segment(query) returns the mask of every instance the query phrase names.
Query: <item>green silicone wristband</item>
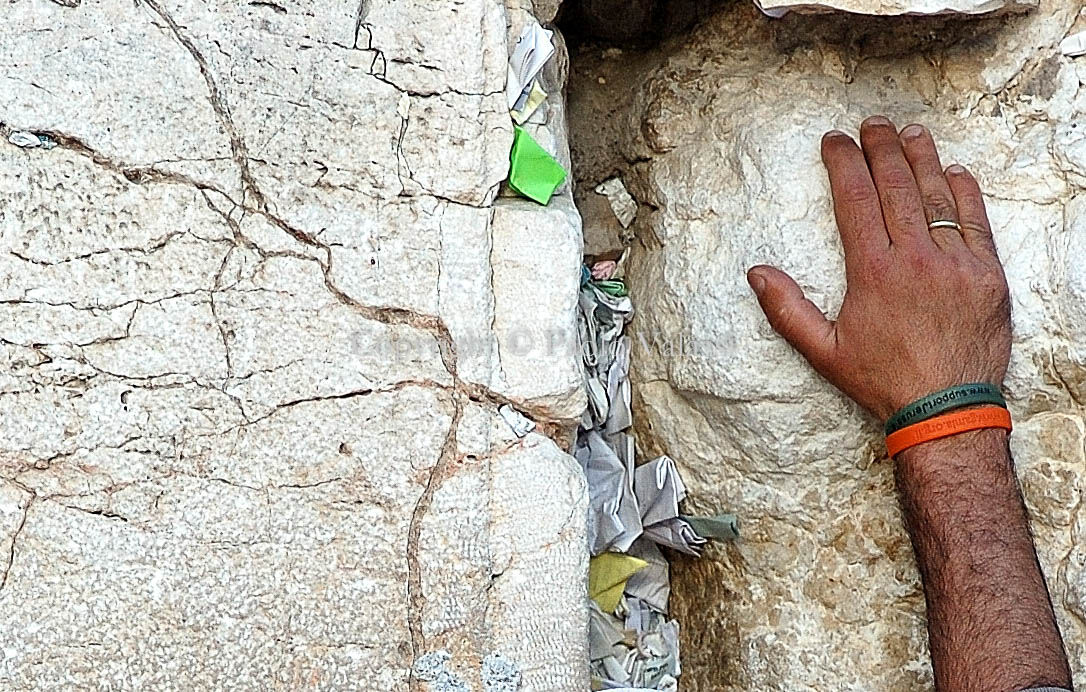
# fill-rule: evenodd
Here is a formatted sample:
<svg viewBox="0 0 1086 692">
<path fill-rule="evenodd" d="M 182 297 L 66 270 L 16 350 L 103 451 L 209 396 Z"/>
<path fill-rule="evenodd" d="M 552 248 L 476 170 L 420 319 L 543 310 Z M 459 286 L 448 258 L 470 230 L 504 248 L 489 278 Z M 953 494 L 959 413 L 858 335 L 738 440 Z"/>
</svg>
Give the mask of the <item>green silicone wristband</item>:
<svg viewBox="0 0 1086 692">
<path fill-rule="evenodd" d="M 952 410 L 979 404 L 994 404 L 1006 408 L 1006 402 L 998 387 L 988 383 L 969 383 L 944 389 L 913 402 L 902 408 L 889 418 L 884 429 L 887 436 L 910 425 L 929 419 Z"/>
</svg>

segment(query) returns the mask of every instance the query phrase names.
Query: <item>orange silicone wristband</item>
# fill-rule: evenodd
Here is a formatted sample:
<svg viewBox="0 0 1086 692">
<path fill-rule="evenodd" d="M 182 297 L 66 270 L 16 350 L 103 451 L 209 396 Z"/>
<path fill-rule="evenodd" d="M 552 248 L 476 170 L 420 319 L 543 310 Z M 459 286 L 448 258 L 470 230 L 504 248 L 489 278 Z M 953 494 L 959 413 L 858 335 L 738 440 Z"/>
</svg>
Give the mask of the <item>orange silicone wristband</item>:
<svg viewBox="0 0 1086 692">
<path fill-rule="evenodd" d="M 919 444 L 974 430 L 989 428 L 1002 428 L 1008 431 L 1012 429 L 1010 414 L 1005 408 L 997 406 L 988 406 L 980 408 L 951 412 L 904 428 L 886 437 L 886 444 L 891 459 L 904 450 Z"/>
</svg>

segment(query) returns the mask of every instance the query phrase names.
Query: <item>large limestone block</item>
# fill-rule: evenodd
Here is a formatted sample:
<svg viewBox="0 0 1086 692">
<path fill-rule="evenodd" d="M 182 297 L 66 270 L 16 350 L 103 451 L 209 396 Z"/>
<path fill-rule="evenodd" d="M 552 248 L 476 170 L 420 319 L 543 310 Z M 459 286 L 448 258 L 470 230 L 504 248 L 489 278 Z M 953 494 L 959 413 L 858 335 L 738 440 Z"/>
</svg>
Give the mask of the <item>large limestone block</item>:
<svg viewBox="0 0 1086 692">
<path fill-rule="evenodd" d="M 873 25 L 821 24 L 839 43 L 812 36 L 801 22 L 774 23 L 745 8 L 731 9 L 661 56 L 618 118 L 629 134 L 621 146 L 625 181 L 650 214 L 641 214 L 630 274 L 639 314 L 632 327 L 638 430 L 645 455 L 666 452 L 677 460 L 689 488 L 692 511 L 736 510 L 744 519 L 744 537 L 732 547 L 711 549 L 707 560 L 675 562 L 674 608 L 683 625 L 685 690 L 922 690 L 931 687 L 922 595 L 877 423 L 825 382 L 767 326 L 743 275 L 753 263 L 771 263 L 791 272 L 813 301 L 833 315 L 844 294 L 843 260 L 819 152 L 820 134 L 834 127 L 854 132 L 863 116 L 883 112 L 902 124 L 921 121 L 933 129 L 946 163 L 960 161 L 975 170 L 989 196 L 989 210 L 1012 290 L 1015 338 L 1007 390 L 1017 425 L 1013 447 L 1052 592 L 1079 683 L 1086 682 L 1083 561 L 1077 539 L 1086 520 L 1079 501 L 1085 481 L 1081 406 L 1086 358 L 1083 204 L 1078 200 L 1073 125 L 1083 114 L 1076 64 L 1051 52 L 1073 21 L 1076 9 L 1049 2 L 1036 16 L 986 24 L 979 31 L 957 24 L 943 29 L 961 43 L 951 50 L 928 48 L 908 21 L 893 39 L 878 36 Z M 1005 34 L 1032 46 L 1024 59 L 994 53 Z M 1014 59 L 1019 68 L 990 96 L 987 81 Z M 600 101 L 622 100 L 622 83 Z M 875 56 L 853 46 L 878 45 Z M 939 71 L 929 50 L 940 51 Z"/>
<path fill-rule="evenodd" d="M 136 442 L 121 452 L 101 446 L 76 451 L 17 474 L 12 487 L 29 491 L 1 595 L 5 653 L 0 676 L 11 689 L 62 689 L 108 681 L 123 689 L 182 686 L 192 689 L 289 687 L 318 684 L 341 689 L 360 679 L 382 690 L 402 686 L 410 655 L 397 645 L 407 637 L 408 603 L 402 596 L 409 569 L 403 558 L 403 540 L 412 511 L 427 482 L 427 465 L 436 461 L 453 411 L 447 396 L 417 387 L 404 392 L 307 403 L 284 409 L 256 423 L 220 435 L 177 425 L 183 441 L 173 454 L 139 447 L 169 428 L 131 429 Z M 171 405 L 149 390 L 143 400 L 129 399 L 128 408 Z M 119 408 L 124 397 L 109 397 L 86 415 L 106 415 L 108 406 Z M 393 436 L 402 439 L 398 448 L 387 444 Z M 373 627 L 371 617 L 383 620 L 382 628 Z M 198 391 L 188 405 L 199 406 Z"/>
<path fill-rule="evenodd" d="M 583 546 L 588 514 L 588 491 L 579 464 L 549 441 L 531 434 L 522 445 L 497 458 L 493 466 L 494 528 L 490 537 L 496 571 L 490 598 L 496 646 L 523 664 L 525 672 L 522 688 L 523 692 L 582 691 L 589 688 L 587 657 L 587 584 L 588 556 Z M 554 513 L 549 508 L 561 506 L 569 511 Z M 531 624 L 518 621 L 529 613 Z M 524 516 L 534 517 L 534 522 L 525 522 Z"/>
<path fill-rule="evenodd" d="M 545 209 L 527 200 L 501 199 L 495 207 L 492 259 L 496 304 L 494 331 L 498 338 L 501 379 L 495 388 L 525 401 L 530 406 L 543 406 L 558 418 L 575 419 L 587 404 L 583 387 L 583 364 L 576 323 L 577 291 L 580 283 L 581 229 L 580 218 L 569 196 L 555 197 Z"/>
<path fill-rule="evenodd" d="M 548 369 L 548 354 L 516 352 L 515 336 L 573 332 L 579 265 L 579 218 L 573 206 L 494 208 L 513 132 L 504 101 L 507 13 L 501 0 L 222 3 L 173 0 L 66 2 L 15 0 L 0 23 L 0 433 L 0 689 L 425 690 L 413 664 L 430 653 L 473 690 L 488 679 L 484 660 L 503 660 L 519 670 L 526 690 L 583 690 L 585 638 L 586 499 L 578 465 L 559 447 L 561 430 L 584 406 L 573 348 Z M 540 431 L 520 441 L 496 411 L 510 400 L 537 418 Z M 7 141 L 13 129 L 48 135 L 57 147 L 22 149 Z"/>
</svg>

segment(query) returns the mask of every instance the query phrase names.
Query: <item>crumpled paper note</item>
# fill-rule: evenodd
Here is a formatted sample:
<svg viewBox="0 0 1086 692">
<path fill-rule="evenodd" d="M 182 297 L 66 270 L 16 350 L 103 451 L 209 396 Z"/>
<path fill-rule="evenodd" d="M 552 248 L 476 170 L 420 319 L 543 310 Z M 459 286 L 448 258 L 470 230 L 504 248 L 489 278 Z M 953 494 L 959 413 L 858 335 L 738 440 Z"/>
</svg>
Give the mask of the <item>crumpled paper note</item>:
<svg viewBox="0 0 1086 692">
<path fill-rule="evenodd" d="M 635 219 L 638 208 L 637 203 L 627 190 L 621 178 L 616 177 L 605 181 L 594 188 L 594 192 L 606 197 L 616 218 L 623 228 L 628 228 Z"/>
<path fill-rule="evenodd" d="M 697 556 L 707 537 L 735 538 L 739 524 L 733 515 L 699 518 L 680 517 L 679 506 L 687 494 L 675 462 L 665 455 L 636 467 L 629 375 L 633 341 L 623 332 L 635 313 L 622 278 L 622 260 L 583 269 L 579 302 L 579 332 L 589 404 L 581 419 L 574 455 L 586 473 L 590 508 L 589 535 L 591 554 L 589 581 L 592 608 L 589 632 L 593 690 L 676 692 L 680 670 L 677 622 L 667 619 L 670 590 L 669 567 L 659 545 Z M 707 533 L 699 536 L 695 524 Z"/>
<path fill-rule="evenodd" d="M 673 460 L 665 455 L 638 467 L 635 472 L 634 488 L 641 514 L 644 535 L 655 542 L 691 555 L 699 555 L 701 546 L 706 542 L 704 538 L 698 536 L 686 522 L 679 518 L 679 503 L 686 497 L 686 490 Z"/>
<path fill-rule="evenodd" d="M 640 513 L 632 485 L 630 471 L 598 431 L 591 431 L 579 439 L 574 455 L 584 469 L 589 490 L 590 517 L 589 526 L 590 549 L 593 555 L 598 555 L 608 550 L 626 551 L 642 532 Z"/>
<path fill-rule="evenodd" d="M 619 553 L 606 552 L 591 558 L 589 569 L 589 595 L 604 612 L 612 612 L 616 609 L 624 591 L 629 578 L 648 565 L 645 561 L 635 557 Z"/>
<path fill-rule="evenodd" d="M 553 32 L 543 29 L 538 22 L 533 21 L 524 28 L 515 45 L 509 60 L 507 77 L 506 94 L 509 111 L 520 110 L 529 97 L 531 85 L 542 70 L 547 61 L 554 55 Z"/>
<path fill-rule="evenodd" d="M 677 692 L 677 679 L 680 674 L 678 624 L 635 599 L 624 597 L 620 603 L 618 613 L 614 615 L 604 612 L 593 604 L 590 610 L 589 647 L 593 690 L 659 690 Z"/>
<path fill-rule="evenodd" d="M 529 419 L 510 405 L 506 404 L 499 407 L 498 412 L 518 438 L 522 438 L 534 430 L 536 426 L 535 422 Z"/>
<path fill-rule="evenodd" d="M 568 175 L 564 168 L 523 128 L 515 126 L 514 141 L 510 156 L 509 186 L 517 193 L 545 206 Z"/>
<path fill-rule="evenodd" d="M 511 112 L 511 116 L 514 122 L 518 125 L 523 125 L 538 109 L 546 99 L 548 95 L 539 84 L 538 80 L 535 80 L 528 91 L 528 95 L 519 108 L 514 108 Z"/>
</svg>

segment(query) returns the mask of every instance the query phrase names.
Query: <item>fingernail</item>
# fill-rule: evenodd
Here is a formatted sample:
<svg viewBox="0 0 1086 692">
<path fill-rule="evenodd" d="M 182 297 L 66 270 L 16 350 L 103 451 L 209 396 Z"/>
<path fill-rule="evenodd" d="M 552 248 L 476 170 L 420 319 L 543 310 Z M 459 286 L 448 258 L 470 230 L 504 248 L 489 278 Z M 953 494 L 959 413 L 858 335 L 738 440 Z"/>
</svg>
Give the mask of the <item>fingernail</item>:
<svg viewBox="0 0 1086 692">
<path fill-rule="evenodd" d="M 829 139 L 829 138 L 844 137 L 848 137 L 845 133 L 839 130 L 834 129 L 825 133 L 824 138 Z"/>
<path fill-rule="evenodd" d="M 911 139 L 919 137 L 924 133 L 924 128 L 917 124 L 911 124 L 902 130 L 901 134 L 903 137 Z"/>
<path fill-rule="evenodd" d="M 747 276 L 748 282 L 756 295 L 760 297 L 765 289 L 766 283 L 764 277 L 759 273 L 755 271 L 750 271 Z"/>
<path fill-rule="evenodd" d="M 865 120 L 865 124 L 872 125 L 877 125 L 881 126 L 886 125 L 892 125 L 891 121 L 887 118 L 879 115 L 869 117 Z"/>
<path fill-rule="evenodd" d="M 953 164 L 946 169 L 946 173 L 950 175 L 960 175 L 966 173 L 966 169 L 962 166 L 958 164 Z"/>
</svg>

